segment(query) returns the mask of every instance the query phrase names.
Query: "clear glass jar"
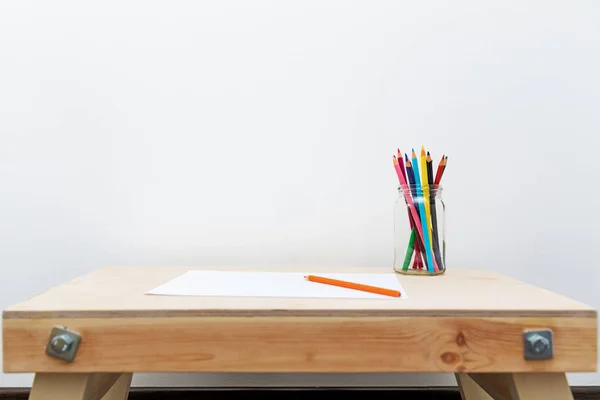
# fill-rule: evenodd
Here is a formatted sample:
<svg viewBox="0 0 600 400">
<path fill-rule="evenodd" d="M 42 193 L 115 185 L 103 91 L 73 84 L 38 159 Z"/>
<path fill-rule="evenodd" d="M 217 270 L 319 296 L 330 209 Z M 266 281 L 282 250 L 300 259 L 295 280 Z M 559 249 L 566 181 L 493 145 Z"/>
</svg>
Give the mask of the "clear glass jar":
<svg viewBox="0 0 600 400">
<path fill-rule="evenodd" d="M 394 269 L 397 273 L 423 275 L 434 275 L 443 274 L 446 269 L 445 205 L 442 196 L 442 188 L 439 184 L 423 187 L 415 185 L 408 185 L 404 188 L 398 187 L 399 196 L 395 204 L 394 216 Z"/>
</svg>

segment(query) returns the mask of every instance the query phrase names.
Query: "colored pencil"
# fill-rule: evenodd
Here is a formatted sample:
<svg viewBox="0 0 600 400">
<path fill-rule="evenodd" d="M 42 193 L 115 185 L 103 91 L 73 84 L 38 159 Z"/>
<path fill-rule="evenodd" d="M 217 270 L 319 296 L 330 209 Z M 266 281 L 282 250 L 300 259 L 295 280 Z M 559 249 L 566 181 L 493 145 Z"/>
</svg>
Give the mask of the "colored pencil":
<svg viewBox="0 0 600 400">
<path fill-rule="evenodd" d="M 407 163 L 407 169 L 408 183 L 410 184 L 410 188 L 413 199 L 416 199 L 417 197 L 416 185 L 415 180 L 414 169 L 412 166 L 412 162 L 409 160 Z"/>
<path fill-rule="evenodd" d="M 440 177 L 440 182 L 442 176 L 445 171 L 447 164 L 448 160 L 448 156 L 445 156 L 443 169 L 442 169 Z M 442 250 L 443 254 L 443 258 L 445 261 L 446 250 L 445 239 L 444 237 L 442 245 L 443 249 Z"/>
<path fill-rule="evenodd" d="M 417 187 L 416 183 L 415 176 L 418 176 L 418 164 L 414 164 L 417 166 L 416 173 L 414 167 L 411 168 L 411 177 L 412 179 L 411 184 L 411 188 L 413 197 L 415 204 L 419 205 L 422 199 L 422 194 L 417 192 Z M 419 249 L 419 257 L 415 258 L 413 268 L 420 269 L 427 268 L 427 259 L 424 241 Z M 413 148 L 412 153 L 412 158 L 413 162 L 416 162 L 416 157 Z M 412 161 L 411 164 L 412 167 Z"/>
<path fill-rule="evenodd" d="M 405 258 L 404 258 L 402 270 L 406 271 L 409 267 L 412 259 L 413 254 L 414 254 L 416 258 L 418 255 L 415 248 L 416 246 L 415 239 L 416 235 L 416 231 L 414 227 L 412 227 L 411 232 L 409 239 L 407 250 L 405 254 Z"/>
<path fill-rule="evenodd" d="M 427 173 L 427 168 L 426 153 L 423 145 L 421 151 L 421 184 L 423 192 L 423 204 L 425 211 L 426 223 L 427 231 L 429 239 L 429 246 L 431 246 L 431 250 L 433 254 L 433 239 L 431 227 L 430 202 L 430 192 Z M 434 264 L 437 264 L 437 261 L 434 257 Z M 435 257 L 435 254 L 432 255 Z M 437 268 L 435 271 L 437 272 Z"/>
<path fill-rule="evenodd" d="M 439 271 L 432 256 L 431 246 L 428 227 L 427 226 L 427 221 L 426 214 L 424 206 L 422 199 L 421 201 L 417 201 L 419 206 L 420 212 L 420 216 L 422 235 L 424 239 L 423 241 L 427 260 L 427 267 L 430 273 Z M 418 196 L 422 195 L 422 191 L 421 187 L 419 174 L 418 163 L 414 149 L 412 151 L 412 166 L 414 171 L 416 190 Z"/>
<path fill-rule="evenodd" d="M 408 191 L 408 186 L 406 180 L 404 176 L 400 170 L 398 161 L 395 155 L 393 158 L 394 166 L 402 188 L 406 202 L 413 216 L 417 229 L 419 236 L 423 239 L 424 233 L 419 222 L 420 221 L 419 214 Z"/>
<path fill-rule="evenodd" d="M 447 166 L 448 160 L 448 156 L 445 156 L 444 165 L 442 172 L 442 176 L 443 174 L 444 173 Z M 440 182 L 441 180 L 441 175 L 440 177 Z"/>
<path fill-rule="evenodd" d="M 413 202 L 417 198 L 415 185 L 414 172 L 411 161 L 408 158 L 407 154 L 405 154 L 406 166 L 408 181 L 413 198 Z M 417 240 L 414 245 L 414 259 L 413 268 L 419 269 L 423 268 L 423 263 L 421 253 L 424 248 L 422 243 Z M 415 229 L 413 225 L 411 225 L 411 229 Z M 423 255 L 425 254 L 423 251 Z"/>
<path fill-rule="evenodd" d="M 427 173 L 428 183 L 430 186 L 430 197 L 429 195 L 431 223 L 432 239 L 434 255 L 436 259 L 438 266 L 440 270 L 444 269 L 444 268 L 439 248 L 439 241 L 437 229 L 437 219 L 436 202 L 435 200 L 437 187 L 434 183 L 433 170 L 433 164 L 431 156 L 429 152 L 427 152 Z"/>
<path fill-rule="evenodd" d="M 400 168 L 405 180 L 407 179 L 406 173 L 405 171 L 404 160 L 400 151 L 400 149 L 398 149 L 398 157 L 397 157 Z"/>
<path fill-rule="evenodd" d="M 308 281 L 340 287 L 356 290 L 377 294 L 393 297 L 400 297 L 401 295 L 400 291 L 396 290 L 383 288 L 340 280 L 317 276 L 312 275 L 304 276 Z"/>
<path fill-rule="evenodd" d="M 409 210 L 410 225 L 411 231 L 411 235 L 409 239 L 409 244 L 407 248 L 403 265 L 403 270 L 407 270 L 410 264 L 411 258 L 414 253 L 414 263 L 413 268 L 417 268 L 421 265 L 420 261 L 421 257 L 421 253 L 420 249 L 422 245 L 419 239 L 415 233 L 416 227 L 413 219 Z M 408 178 L 408 183 L 410 187 L 411 194 L 413 195 L 413 203 L 415 198 L 414 177 L 411 162 L 405 153 L 406 167 L 406 175 Z"/>
<path fill-rule="evenodd" d="M 407 270 L 410 264 L 411 259 L 414 252 L 415 244 L 415 236 L 416 236 L 415 232 L 414 221 L 412 216 L 410 210 L 406 210 L 408 211 L 409 222 L 411 229 L 411 233 L 408 245 L 403 264 L 403 270 Z M 404 160 L 400 151 L 398 148 L 398 156 L 397 158 L 399 163 L 400 169 L 403 175 L 406 181 L 407 175 L 405 169 Z M 406 168 L 410 168 L 407 164 Z M 406 190 L 404 187 L 402 190 Z"/>
<path fill-rule="evenodd" d="M 442 157 L 438 165 L 438 166 L 435 177 L 434 182 L 435 185 L 438 185 L 441 179 L 441 176 L 444 164 L 444 155 L 442 155 Z"/>
<path fill-rule="evenodd" d="M 438 167 L 438 168 L 435 179 L 435 185 L 439 185 L 440 182 L 447 163 L 447 156 L 443 156 Z"/>
<path fill-rule="evenodd" d="M 427 151 L 426 159 L 427 167 L 427 171 L 428 183 L 430 186 L 434 184 L 433 171 L 432 162 L 432 158 L 429 151 Z"/>
</svg>

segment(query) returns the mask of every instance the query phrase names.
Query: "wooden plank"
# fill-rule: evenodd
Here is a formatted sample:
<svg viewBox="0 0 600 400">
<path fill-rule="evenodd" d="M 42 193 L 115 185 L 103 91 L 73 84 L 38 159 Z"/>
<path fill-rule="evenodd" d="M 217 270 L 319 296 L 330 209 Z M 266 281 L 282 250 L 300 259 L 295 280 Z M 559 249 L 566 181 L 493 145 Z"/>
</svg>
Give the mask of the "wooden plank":
<svg viewBox="0 0 600 400">
<path fill-rule="evenodd" d="M 129 372 L 161 371 L 182 372 L 190 371 L 273 372 L 504 372 L 596 371 L 597 366 L 597 318 L 520 318 L 352 317 L 202 317 L 138 318 L 26 319 L 4 319 L 4 371 L 9 372 L 81 372 L 104 371 Z M 82 334 L 82 342 L 74 363 L 67 363 L 45 356 L 44 349 L 50 329 L 56 325 L 64 325 Z M 554 359 L 542 361 L 525 361 L 523 355 L 522 332 L 527 329 L 553 328 L 554 336 Z"/>
<path fill-rule="evenodd" d="M 573 400 L 573 396 L 566 377 L 565 373 L 542 373 L 524 374 L 512 374 L 518 400 L 535 400 L 539 399 L 550 400 Z"/>
<path fill-rule="evenodd" d="M 98 373 L 82 374 L 69 373 L 65 374 L 43 373 L 36 374 L 30 395 L 30 400 L 101 400 L 111 387 L 117 380 L 121 374 L 102 374 Z"/>
<path fill-rule="evenodd" d="M 596 317 L 596 311 L 589 306 L 559 295 L 492 272 L 483 270 L 453 269 L 443 275 L 434 277 L 397 276 L 410 296 L 408 300 L 391 299 L 387 300 L 331 299 L 194 297 L 170 296 L 151 296 L 144 293 L 191 269 L 203 269 L 186 267 L 105 267 L 4 310 L 4 318 L 124 317 L 227 316 L 318 316 L 325 315 L 348 316 L 411 316 L 550 317 Z M 392 268 L 343 268 L 336 271 L 355 272 L 390 273 Z M 297 268 L 276 268 L 277 271 L 307 271 Z M 250 270 L 247 268 L 222 268 L 205 269 Z M 329 271 L 334 270 L 314 268 L 310 272 Z"/>
<path fill-rule="evenodd" d="M 468 375 L 496 400 L 535 400 L 539 399 L 550 400 L 572 400 L 573 396 L 566 377 L 564 373 L 519 373 L 481 374 L 477 373 Z"/>
<path fill-rule="evenodd" d="M 468 374 L 462 373 L 455 374 L 462 400 L 493 400 L 491 396 L 474 381 Z"/>
<path fill-rule="evenodd" d="M 123 373 L 102 399 L 103 400 L 127 400 L 129 394 L 133 373 Z"/>
<path fill-rule="evenodd" d="M 510 373 L 498 373 L 494 374 L 484 373 L 474 373 L 469 375 L 477 384 L 496 400 L 504 399 L 505 400 L 516 398 L 516 392 L 512 374 Z"/>
</svg>

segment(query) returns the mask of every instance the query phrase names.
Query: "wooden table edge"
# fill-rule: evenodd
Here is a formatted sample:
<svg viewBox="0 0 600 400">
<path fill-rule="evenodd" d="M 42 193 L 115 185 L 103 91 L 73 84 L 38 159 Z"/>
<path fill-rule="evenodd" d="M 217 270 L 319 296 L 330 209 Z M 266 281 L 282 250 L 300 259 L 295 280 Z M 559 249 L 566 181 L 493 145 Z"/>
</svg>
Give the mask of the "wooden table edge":
<svg viewBox="0 0 600 400">
<path fill-rule="evenodd" d="M 373 316 L 356 318 L 336 315 L 329 317 L 229 317 L 221 316 L 193 318 L 188 317 L 72 318 L 5 319 L 3 324 L 4 358 L 3 368 L 7 372 L 295 372 L 534 372 L 591 372 L 597 369 L 597 318 L 517 317 L 451 317 L 419 316 L 389 317 Z M 49 358 L 44 353 L 51 329 L 56 326 L 65 326 L 82 335 L 82 348 L 72 364 Z M 543 361 L 526 361 L 523 357 L 523 332 L 532 329 L 550 329 L 554 332 L 555 358 Z M 397 353 L 401 357 L 390 356 L 390 352 Z"/>
<path fill-rule="evenodd" d="M 11 310 L 10 308 L 3 310 L 2 319 L 34 319 L 57 318 L 147 318 L 192 317 L 324 317 L 423 317 L 456 318 L 464 317 L 479 318 L 503 317 L 510 318 L 538 318 L 597 318 L 597 311 L 593 309 L 565 310 L 418 310 L 366 310 L 362 309 L 352 310 L 328 309 L 318 310 L 312 309 L 308 310 L 258 310 L 254 309 L 244 310 L 192 310 L 188 309 L 180 310 L 92 310 L 82 311 L 76 310 L 46 311 Z"/>
</svg>

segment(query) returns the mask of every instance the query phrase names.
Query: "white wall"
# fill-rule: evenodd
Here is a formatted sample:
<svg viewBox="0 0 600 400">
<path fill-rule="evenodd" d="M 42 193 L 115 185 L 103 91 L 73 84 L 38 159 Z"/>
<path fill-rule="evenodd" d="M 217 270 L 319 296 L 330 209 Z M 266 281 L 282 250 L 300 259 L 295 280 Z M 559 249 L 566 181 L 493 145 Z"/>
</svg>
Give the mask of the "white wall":
<svg viewBox="0 0 600 400">
<path fill-rule="evenodd" d="M 392 215 L 396 180 L 390 158 L 397 147 L 428 146 L 438 158 L 442 151 L 450 155 L 445 177 L 450 267 L 483 267 L 499 271 L 600 307 L 597 249 L 599 218 L 592 205 L 597 202 L 600 87 L 600 4 L 596 1 L 462 1 L 456 2 L 223 0 L 219 1 L 0 1 L 0 308 L 103 265 L 351 265 L 392 266 Z M 408 385 L 453 384 L 451 375 L 186 375 L 139 375 L 137 385 L 296 385 L 309 384 Z M 30 375 L 0 375 L 0 386 L 30 385 Z M 600 384 L 600 374 L 570 375 L 572 385 Z"/>
</svg>

